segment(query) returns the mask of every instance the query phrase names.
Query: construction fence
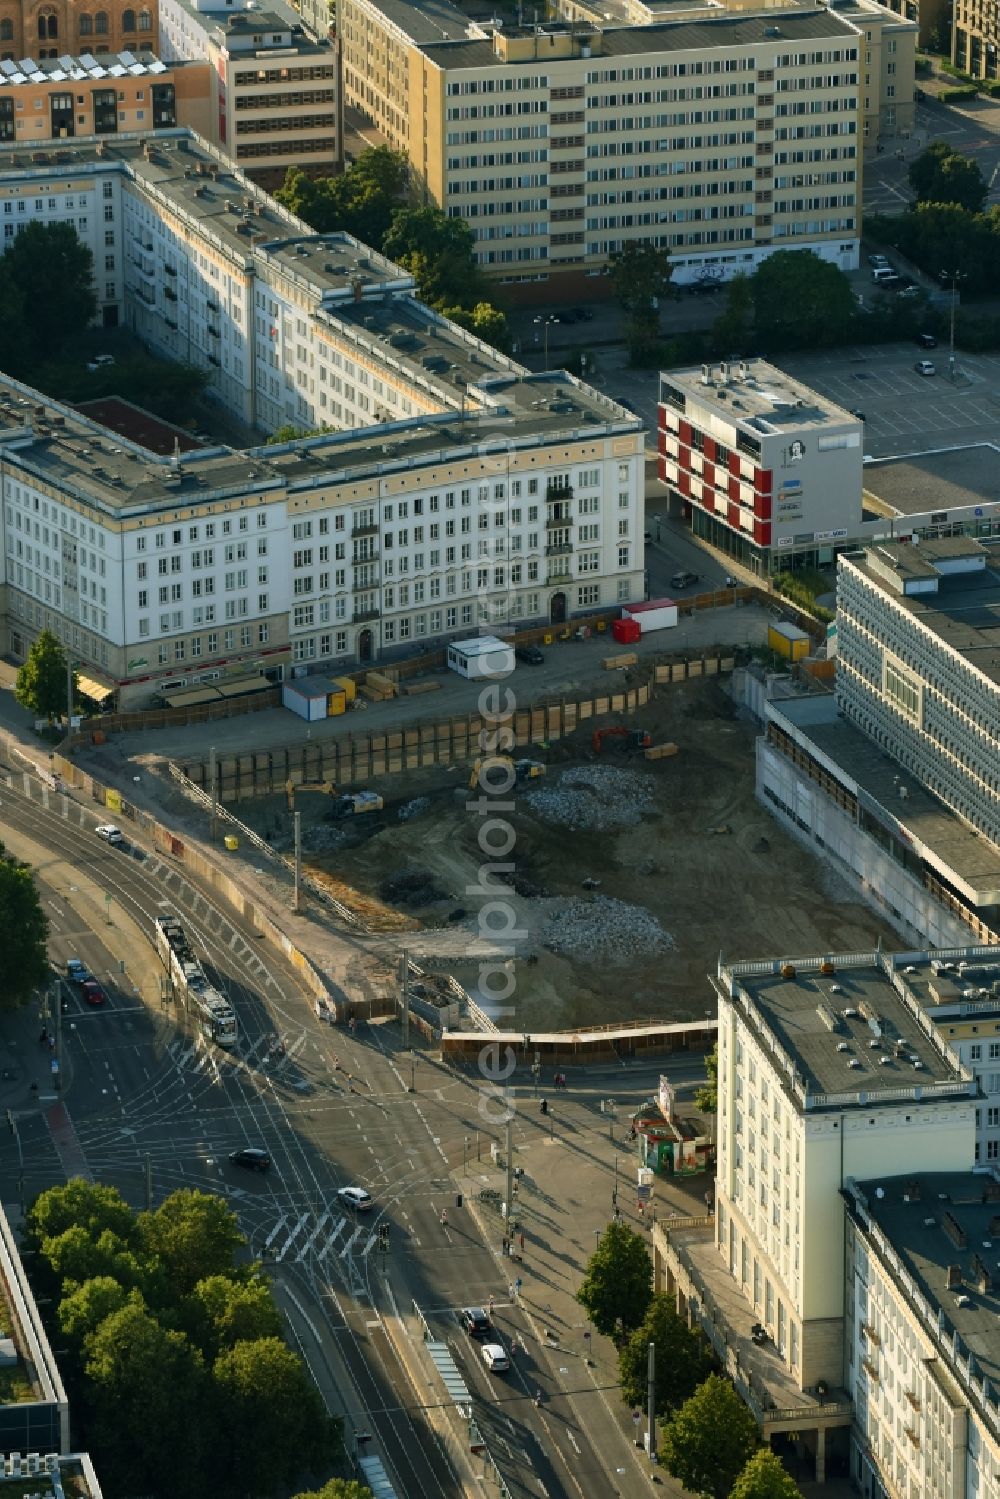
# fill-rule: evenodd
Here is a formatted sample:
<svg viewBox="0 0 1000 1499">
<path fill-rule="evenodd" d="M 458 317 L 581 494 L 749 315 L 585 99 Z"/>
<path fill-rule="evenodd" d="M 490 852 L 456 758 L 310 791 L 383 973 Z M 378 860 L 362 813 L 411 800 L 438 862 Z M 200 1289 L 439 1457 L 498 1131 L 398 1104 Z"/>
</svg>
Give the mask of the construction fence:
<svg viewBox="0 0 1000 1499">
<path fill-rule="evenodd" d="M 217 761 L 217 794 L 220 802 L 237 802 L 282 792 L 288 785 L 331 783 L 339 788 L 369 785 L 373 779 L 415 769 L 467 762 L 482 753 L 480 736 L 486 728 L 492 733 L 497 726 L 472 713 L 410 728 L 367 734 L 352 733 L 324 740 L 298 740 L 292 744 L 235 756 L 220 756 Z M 612 715 L 628 716 L 653 700 L 657 687 L 698 678 L 731 674 L 736 662 L 732 653 L 716 653 L 655 662 L 645 682 L 608 692 L 538 704 L 511 714 L 509 725 L 517 748 L 563 739 L 585 724 Z M 185 762 L 181 769 L 190 782 L 204 792 L 211 786 L 208 761 Z"/>
</svg>

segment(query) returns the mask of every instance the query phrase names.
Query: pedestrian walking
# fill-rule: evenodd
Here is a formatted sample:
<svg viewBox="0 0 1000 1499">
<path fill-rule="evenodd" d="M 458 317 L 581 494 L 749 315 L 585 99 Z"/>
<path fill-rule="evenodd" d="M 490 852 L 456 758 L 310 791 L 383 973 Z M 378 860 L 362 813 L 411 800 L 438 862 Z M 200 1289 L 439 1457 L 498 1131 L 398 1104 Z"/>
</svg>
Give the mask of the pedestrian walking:
<svg viewBox="0 0 1000 1499">
<path fill-rule="evenodd" d="M 522 1231 L 519 1236 L 519 1240 L 520 1248 L 523 1254 L 525 1246 L 525 1237 Z"/>
<path fill-rule="evenodd" d="M 50 1051 L 54 1053 L 56 1046 L 56 1040 L 54 1035 L 50 1035 L 48 1039 L 48 1043 Z"/>
<path fill-rule="evenodd" d="M 43 1027 L 40 1034 L 39 1040 L 41 1044 L 45 1044 L 48 1040 L 48 1032 L 47 1027 Z"/>
<path fill-rule="evenodd" d="M 495 1302 L 494 1295 L 490 1294 L 488 1302 L 488 1309 L 491 1316 L 493 1315 L 495 1307 Z"/>
<path fill-rule="evenodd" d="M 520 1276 L 515 1278 L 514 1287 L 515 1299 L 518 1299 L 522 1284 L 522 1280 Z"/>
<path fill-rule="evenodd" d="M 505 1258 L 509 1253 L 509 1239 L 505 1236 L 502 1241 L 502 1254 Z"/>
<path fill-rule="evenodd" d="M 515 1287 L 514 1283 L 510 1283 L 508 1287 L 508 1296 L 510 1301 L 513 1302 L 515 1299 Z"/>
<path fill-rule="evenodd" d="M 644 1203 L 640 1200 L 637 1205 L 640 1217 L 644 1217 Z"/>
</svg>

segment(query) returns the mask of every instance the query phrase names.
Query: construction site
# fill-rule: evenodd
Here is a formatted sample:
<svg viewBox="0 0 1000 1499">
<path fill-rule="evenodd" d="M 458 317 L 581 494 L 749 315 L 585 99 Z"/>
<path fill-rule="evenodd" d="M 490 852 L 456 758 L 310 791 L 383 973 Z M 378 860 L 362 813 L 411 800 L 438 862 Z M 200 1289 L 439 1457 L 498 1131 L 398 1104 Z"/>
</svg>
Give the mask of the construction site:
<svg viewBox="0 0 1000 1499">
<path fill-rule="evenodd" d="M 576 1028 L 644 1019 L 666 1021 L 702 1018 L 711 1008 L 706 976 L 720 957 L 746 959 L 784 953 L 869 949 L 890 930 L 839 881 L 778 828 L 754 797 L 754 724 L 733 704 L 727 679 L 678 682 L 626 719 L 581 726 L 565 737 L 514 750 L 510 794 L 499 798 L 513 837 L 502 903 L 514 914 L 514 990 L 502 1023 L 527 1031 Z M 239 816 L 277 850 L 291 853 L 293 813 L 300 815 L 303 870 L 364 922 L 372 946 L 387 957 L 404 947 L 422 967 L 453 973 L 475 997 L 482 957 L 504 950 L 479 930 L 481 867 L 478 765 L 472 760 L 384 774 L 366 788 L 287 784 L 285 791 L 240 803 Z"/>
</svg>

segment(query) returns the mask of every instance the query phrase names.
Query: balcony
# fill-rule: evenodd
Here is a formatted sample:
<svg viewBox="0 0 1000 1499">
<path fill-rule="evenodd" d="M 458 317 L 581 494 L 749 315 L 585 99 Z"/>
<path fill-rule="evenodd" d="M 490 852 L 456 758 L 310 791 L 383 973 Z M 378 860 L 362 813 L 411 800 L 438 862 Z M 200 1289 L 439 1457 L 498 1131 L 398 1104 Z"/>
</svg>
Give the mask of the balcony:
<svg viewBox="0 0 1000 1499">
<path fill-rule="evenodd" d="M 176 277 L 178 273 L 176 267 L 168 264 L 164 264 L 163 269 L 165 275 L 172 277 Z"/>
<path fill-rule="evenodd" d="M 567 584 L 573 581 L 572 574 L 568 566 L 569 565 L 556 563 L 549 568 L 546 578 L 546 585 L 561 584 Z"/>
<path fill-rule="evenodd" d="M 556 556 L 571 555 L 573 551 L 573 543 L 561 543 L 559 544 L 546 546 L 543 553 L 547 556 Z"/>
<path fill-rule="evenodd" d="M 164 321 L 167 327 L 176 330 L 178 326 L 177 320 L 165 315 Z"/>
<path fill-rule="evenodd" d="M 353 525 L 351 531 L 352 538 L 367 536 L 377 533 L 379 528 L 376 522 L 372 521 L 367 523 Z"/>
<path fill-rule="evenodd" d="M 208 323 L 207 327 L 207 331 L 209 335 L 217 339 L 221 338 L 221 333 L 220 329 Z"/>
<path fill-rule="evenodd" d="M 572 516 L 567 512 L 560 511 L 558 514 L 552 515 L 547 518 L 545 524 L 547 530 L 563 527 L 569 527 L 572 523 Z"/>
<path fill-rule="evenodd" d="M 367 610 L 358 610 L 353 613 L 352 622 L 356 624 L 366 623 L 376 620 L 380 617 L 380 612 L 377 608 Z"/>
<path fill-rule="evenodd" d="M 173 302 L 177 302 L 178 298 L 177 293 L 170 287 L 166 287 L 164 290 L 164 296 L 166 300 Z"/>
<path fill-rule="evenodd" d="M 549 481 L 546 486 L 546 503 L 561 499 L 571 499 L 574 493 L 572 485 L 559 481 Z"/>
<path fill-rule="evenodd" d="M 207 310 L 214 313 L 220 312 L 221 308 L 219 302 L 214 300 L 207 300 L 206 305 Z"/>
</svg>

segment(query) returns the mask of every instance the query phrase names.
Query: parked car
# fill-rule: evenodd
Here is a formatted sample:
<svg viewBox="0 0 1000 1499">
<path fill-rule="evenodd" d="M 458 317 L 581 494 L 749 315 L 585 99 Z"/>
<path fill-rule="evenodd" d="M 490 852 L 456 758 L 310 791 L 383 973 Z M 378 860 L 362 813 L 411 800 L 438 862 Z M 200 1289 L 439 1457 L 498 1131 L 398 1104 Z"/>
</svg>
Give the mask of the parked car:
<svg viewBox="0 0 1000 1499">
<path fill-rule="evenodd" d="M 515 658 L 527 664 L 531 664 L 535 665 L 544 663 L 544 653 L 537 646 L 531 645 L 515 647 Z"/>
<path fill-rule="evenodd" d="M 79 985 L 90 977 L 88 969 L 79 959 L 72 957 L 66 961 L 66 977 L 72 984 Z"/>
<path fill-rule="evenodd" d="M 915 371 L 922 376 L 932 376 L 936 375 L 936 366 L 931 360 L 918 360 L 914 366 Z"/>
<path fill-rule="evenodd" d="M 271 1167 L 271 1159 L 266 1150 L 258 1147 L 244 1147 L 229 1153 L 229 1159 L 232 1164 L 242 1168 L 263 1173 Z"/>
<path fill-rule="evenodd" d="M 566 315 L 568 319 L 573 320 L 578 322 L 589 321 L 593 320 L 593 310 L 586 308 L 576 307 L 570 309 Z"/>
<path fill-rule="evenodd" d="M 349 1208 L 355 1211 L 369 1211 L 374 1205 L 374 1201 L 371 1195 L 365 1189 L 354 1186 L 338 1189 L 337 1196 L 342 1206 Z"/>
<path fill-rule="evenodd" d="M 492 1331 L 492 1326 L 489 1316 L 483 1307 L 474 1306 L 462 1308 L 460 1314 L 460 1320 L 466 1332 L 473 1338 L 478 1340 L 487 1338 Z"/>
<path fill-rule="evenodd" d="M 95 833 L 97 836 L 113 846 L 122 846 L 125 841 L 123 835 L 118 827 L 110 824 L 96 826 Z"/>
<path fill-rule="evenodd" d="M 483 1344 L 481 1351 L 482 1360 L 490 1372 L 507 1372 L 510 1366 L 506 1351 L 500 1344 L 491 1342 Z"/>
<path fill-rule="evenodd" d="M 917 336 L 916 342 L 919 347 L 926 349 L 932 349 L 937 347 L 937 338 L 933 335 L 929 333 L 922 333 Z"/>
<path fill-rule="evenodd" d="M 93 1007 L 101 1006 L 106 1003 L 107 996 L 101 986 L 95 979 L 89 977 L 82 980 L 79 986 L 81 997 L 87 1004 Z"/>
<path fill-rule="evenodd" d="M 109 354 L 101 354 L 96 356 L 91 360 L 87 362 L 87 370 L 93 372 L 105 367 L 109 367 L 115 365 L 115 357 Z"/>
<path fill-rule="evenodd" d="M 850 410 L 850 414 L 863 423 L 867 420 L 863 411 L 852 408 Z"/>
<path fill-rule="evenodd" d="M 693 572 L 681 570 L 675 573 L 670 580 L 670 585 L 673 590 L 680 590 L 692 586 L 699 582 L 699 575 Z"/>
<path fill-rule="evenodd" d="M 872 269 L 888 266 L 890 263 L 884 254 L 876 253 L 868 255 L 868 263 Z"/>
</svg>

